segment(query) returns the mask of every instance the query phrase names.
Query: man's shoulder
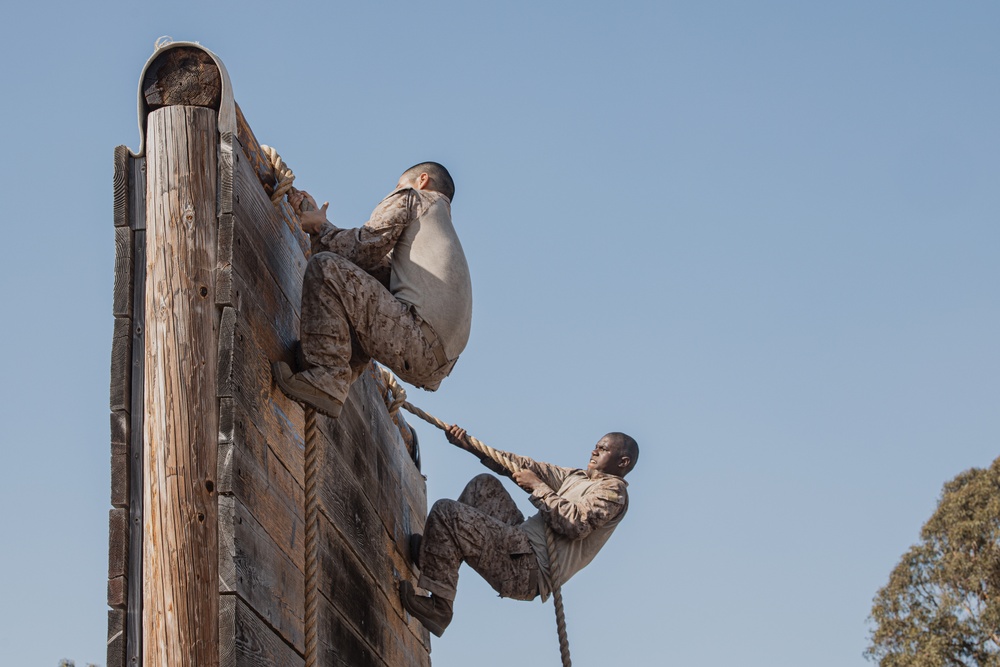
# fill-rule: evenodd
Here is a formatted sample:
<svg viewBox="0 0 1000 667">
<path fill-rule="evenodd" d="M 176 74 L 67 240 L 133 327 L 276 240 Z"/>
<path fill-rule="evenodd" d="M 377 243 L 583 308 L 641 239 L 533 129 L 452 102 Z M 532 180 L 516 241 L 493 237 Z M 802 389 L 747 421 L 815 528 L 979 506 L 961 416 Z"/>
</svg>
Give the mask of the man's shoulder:
<svg viewBox="0 0 1000 667">
<path fill-rule="evenodd" d="M 597 497 L 613 502 L 621 504 L 627 502 L 628 494 L 627 490 L 628 484 L 622 477 L 606 474 L 596 479 L 592 491 Z"/>
</svg>

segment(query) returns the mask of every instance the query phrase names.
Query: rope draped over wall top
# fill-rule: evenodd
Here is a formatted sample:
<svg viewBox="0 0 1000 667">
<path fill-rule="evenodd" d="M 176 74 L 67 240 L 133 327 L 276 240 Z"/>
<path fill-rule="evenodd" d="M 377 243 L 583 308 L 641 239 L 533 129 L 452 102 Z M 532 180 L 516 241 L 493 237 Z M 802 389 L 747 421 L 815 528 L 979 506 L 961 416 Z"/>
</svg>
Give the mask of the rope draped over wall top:
<svg viewBox="0 0 1000 667">
<path fill-rule="evenodd" d="M 316 607 L 319 581 L 318 572 L 319 555 L 318 534 L 318 473 L 316 462 L 316 412 L 306 408 L 305 447 L 305 512 L 306 534 L 305 611 L 306 667 L 317 667 Z M 546 522 L 546 539 L 561 658 L 563 667 L 572 667 L 561 588 L 561 571 L 555 547 L 555 537 L 550 525 Z M 386 389 L 384 398 L 390 415 L 394 415 L 401 407 L 442 430 L 447 430 L 448 424 L 408 402 L 405 391 L 390 370 L 378 364 Z M 261 149 L 271 162 L 277 182 L 271 198 L 272 204 L 277 207 L 283 198 L 296 191 L 292 184 L 296 177 L 274 148 L 262 144 Z M 467 443 L 477 452 L 490 459 L 511 473 L 521 471 L 520 466 L 502 452 L 491 447 L 471 436 L 466 436 Z"/>
</svg>

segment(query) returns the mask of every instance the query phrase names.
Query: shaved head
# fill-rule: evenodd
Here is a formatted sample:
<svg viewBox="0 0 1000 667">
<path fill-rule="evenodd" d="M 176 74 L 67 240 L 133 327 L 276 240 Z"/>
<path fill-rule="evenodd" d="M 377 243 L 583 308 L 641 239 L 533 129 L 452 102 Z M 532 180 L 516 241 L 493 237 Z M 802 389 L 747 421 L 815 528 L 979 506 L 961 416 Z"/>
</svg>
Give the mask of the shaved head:
<svg viewBox="0 0 1000 667">
<path fill-rule="evenodd" d="M 623 476 L 629 472 L 634 468 L 639 456 L 639 448 L 635 439 L 625 433 L 619 432 L 608 433 L 618 447 L 618 451 L 621 456 L 627 456 L 629 459 L 629 464 L 622 474 Z"/>
<path fill-rule="evenodd" d="M 442 165 L 436 162 L 422 162 L 407 169 L 401 176 L 401 180 L 417 179 L 423 172 L 427 174 L 430 180 L 429 189 L 441 193 L 452 202 L 455 192 L 455 187 L 453 179 L 447 169 Z"/>
</svg>

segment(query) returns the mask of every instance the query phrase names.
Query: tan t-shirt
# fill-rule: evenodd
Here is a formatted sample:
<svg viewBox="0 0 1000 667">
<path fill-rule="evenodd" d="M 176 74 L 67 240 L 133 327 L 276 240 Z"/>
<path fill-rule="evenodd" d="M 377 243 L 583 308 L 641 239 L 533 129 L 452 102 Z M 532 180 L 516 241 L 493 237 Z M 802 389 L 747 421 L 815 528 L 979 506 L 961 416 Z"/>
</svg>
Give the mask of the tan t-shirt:
<svg viewBox="0 0 1000 667">
<path fill-rule="evenodd" d="M 312 252 L 328 251 L 337 253 L 383 281 L 397 299 L 413 306 L 419 316 L 432 327 L 441 342 L 449 362 L 457 359 L 467 344 L 471 328 L 472 291 L 469 267 L 451 220 L 450 201 L 443 195 L 434 191 L 405 188 L 393 192 L 380 202 L 364 225 L 353 229 L 341 229 L 327 222 L 312 240 Z"/>
<path fill-rule="evenodd" d="M 406 227 L 391 251 L 391 267 L 390 290 L 398 300 L 413 305 L 416 311 L 435 331 L 442 343 L 449 361 L 456 360 L 466 346 L 470 335 L 472 311 L 472 290 L 470 272 L 461 243 L 452 224 L 450 202 L 445 196 L 433 191 L 415 191 L 420 199 L 417 215 Z"/>
</svg>

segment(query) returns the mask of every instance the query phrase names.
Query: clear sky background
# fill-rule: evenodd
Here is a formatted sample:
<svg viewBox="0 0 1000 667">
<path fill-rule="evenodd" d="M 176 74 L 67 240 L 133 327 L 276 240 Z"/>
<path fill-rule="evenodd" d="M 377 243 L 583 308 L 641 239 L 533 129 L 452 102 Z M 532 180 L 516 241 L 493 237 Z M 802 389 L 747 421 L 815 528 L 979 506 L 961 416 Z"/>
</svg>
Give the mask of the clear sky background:
<svg viewBox="0 0 1000 667">
<path fill-rule="evenodd" d="M 39 2 L 6 7 L 0 40 L 5 238 L 0 247 L 3 377 L 0 387 L 0 536 L 0 652 L 6 664 L 51 667 L 62 657 L 105 664 L 108 481 L 108 385 L 112 328 L 112 152 L 119 143 L 137 149 L 136 92 L 139 75 L 158 35 L 200 42 L 223 58 L 242 107 L 261 142 L 275 146 L 340 226 L 360 225 L 406 166 L 428 158 L 448 164 L 458 183 L 453 215 L 473 270 L 475 313 L 471 345 L 438 394 L 411 391 L 414 402 L 499 447 L 566 465 L 585 465 L 591 445 L 606 431 L 623 430 L 639 439 L 643 455 L 630 480 L 631 512 L 600 556 L 564 589 L 576 665 L 862 666 L 871 599 L 932 512 L 942 484 L 965 468 L 988 465 L 998 453 L 1000 429 L 1000 4 L 993 2 L 368 2 Z M 551 606 L 502 600 L 466 569 L 451 628 L 432 644 L 434 667 L 559 664 Z M 455 497 L 479 465 L 420 423 L 429 498 Z"/>
</svg>

